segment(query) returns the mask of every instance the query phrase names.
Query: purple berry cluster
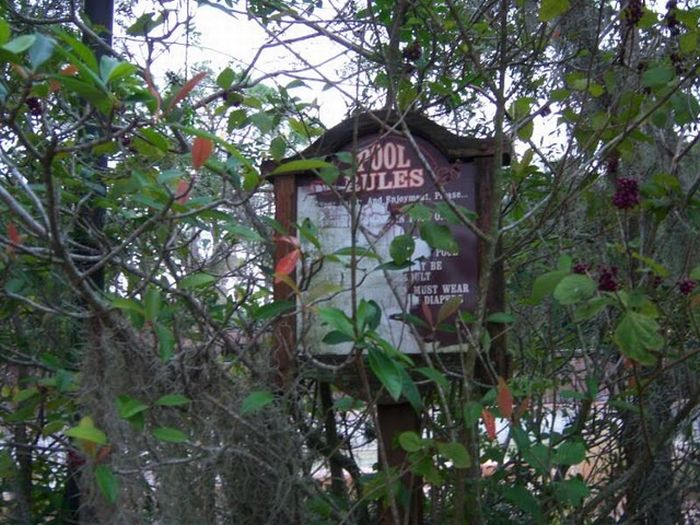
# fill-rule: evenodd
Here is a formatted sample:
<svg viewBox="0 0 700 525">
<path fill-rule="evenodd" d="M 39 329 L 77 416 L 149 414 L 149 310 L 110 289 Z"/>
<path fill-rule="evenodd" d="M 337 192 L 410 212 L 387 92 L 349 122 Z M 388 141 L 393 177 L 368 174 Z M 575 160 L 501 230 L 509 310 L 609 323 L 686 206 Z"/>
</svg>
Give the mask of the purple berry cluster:
<svg viewBox="0 0 700 525">
<path fill-rule="evenodd" d="M 418 41 L 414 41 L 413 43 L 405 47 L 402 52 L 403 56 L 406 60 L 413 61 L 419 60 L 422 54 L 422 50 L 420 45 Z"/>
<path fill-rule="evenodd" d="M 680 33 L 679 22 L 677 15 L 677 0 L 669 0 L 666 5 L 667 11 L 664 21 L 669 30 L 670 34 L 675 36 Z"/>
<path fill-rule="evenodd" d="M 574 265 L 572 269 L 573 273 L 580 274 L 586 274 L 590 271 L 591 267 L 592 266 L 588 264 L 583 262 L 579 262 Z"/>
<path fill-rule="evenodd" d="M 638 182 L 636 179 L 624 177 L 619 177 L 616 181 L 616 190 L 612 200 L 614 206 L 619 209 L 631 209 L 638 205 L 641 201 Z"/>
<path fill-rule="evenodd" d="M 613 292 L 619 289 L 619 284 L 617 281 L 618 268 L 614 266 L 603 266 L 599 268 L 598 288 L 600 291 L 604 291 Z"/>
<path fill-rule="evenodd" d="M 680 75 L 684 74 L 687 70 L 684 59 L 680 54 L 676 52 L 672 52 L 670 55 L 670 60 L 674 67 L 677 74 Z"/>
<path fill-rule="evenodd" d="M 42 104 L 39 98 L 35 97 L 28 97 L 25 101 L 25 103 L 29 109 L 31 115 L 36 116 L 41 116 L 43 113 L 43 109 Z"/>
<path fill-rule="evenodd" d="M 628 27 L 635 26 L 641 19 L 644 13 L 644 0 L 628 0 L 627 4 L 623 11 L 623 17 Z"/>
<path fill-rule="evenodd" d="M 678 283 L 680 293 L 686 296 L 691 294 L 695 288 L 697 284 L 694 280 L 688 279 L 684 279 Z"/>
</svg>

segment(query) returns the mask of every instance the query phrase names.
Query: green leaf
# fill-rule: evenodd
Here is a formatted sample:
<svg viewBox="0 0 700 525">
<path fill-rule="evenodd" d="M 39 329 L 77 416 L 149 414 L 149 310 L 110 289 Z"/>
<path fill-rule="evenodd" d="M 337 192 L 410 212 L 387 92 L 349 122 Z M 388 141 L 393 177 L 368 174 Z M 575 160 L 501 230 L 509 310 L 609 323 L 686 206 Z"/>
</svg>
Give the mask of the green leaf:
<svg viewBox="0 0 700 525">
<path fill-rule="evenodd" d="M 460 217 L 446 201 L 439 201 L 434 204 L 434 208 L 447 223 L 457 225 L 462 224 L 462 220 Z M 452 203 L 455 208 L 465 217 L 473 221 L 477 219 L 478 215 L 474 212 L 466 208 L 455 203 Z"/>
<path fill-rule="evenodd" d="M 160 357 L 163 362 L 169 361 L 173 355 L 173 350 L 176 341 L 172 330 L 168 327 L 159 323 L 154 324 L 154 328 L 159 344 Z"/>
<path fill-rule="evenodd" d="M 514 322 L 514 318 L 512 314 L 503 312 L 498 312 L 489 315 L 486 320 L 487 322 L 496 323 L 501 323 L 506 324 Z"/>
<path fill-rule="evenodd" d="M 571 256 L 565 254 L 560 256 L 557 262 L 557 269 L 562 271 L 571 272 L 572 262 L 573 262 Z"/>
<path fill-rule="evenodd" d="M 346 343 L 354 341 L 354 337 L 349 336 L 337 330 L 333 330 L 325 335 L 322 340 L 322 342 L 329 345 L 333 345 Z"/>
<path fill-rule="evenodd" d="M 148 12 L 141 15 L 131 26 L 127 28 L 127 34 L 133 36 L 145 36 L 156 27 L 160 25 L 165 21 L 162 15 L 154 19 L 154 14 Z"/>
<path fill-rule="evenodd" d="M 189 398 L 181 394 L 169 394 L 159 397 L 155 402 L 156 405 L 161 406 L 171 407 L 176 406 L 181 406 L 189 404 L 191 401 Z"/>
<path fill-rule="evenodd" d="M 309 242 L 314 245 L 314 247 L 320 250 L 321 248 L 320 242 L 318 239 L 318 230 L 315 224 L 307 217 L 302 222 L 298 227 L 298 231 L 301 236 Z"/>
<path fill-rule="evenodd" d="M 422 202 L 418 201 L 405 206 L 402 208 L 402 212 L 404 213 L 412 219 L 416 221 L 430 221 L 433 216 L 433 211 Z"/>
<path fill-rule="evenodd" d="M 65 435 L 71 437 L 103 445 L 107 444 L 107 438 L 104 432 L 95 427 L 90 418 L 84 417 L 81 421 L 79 425 L 66 430 Z"/>
<path fill-rule="evenodd" d="M 417 433 L 413 431 L 407 431 L 400 434 L 398 438 L 399 444 L 404 451 L 411 452 L 416 452 L 422 450 L 423 446 L 424 446 L 423 441 Z"/>
<path fill-rule="evenodd" d="M 546 273 L 536 278 L 533 285 L 532 294 L 530 299 L 532 303 L 536 304 L 542 301 L 547 296 L 552 293 L 562 279 L 570 273 L 567 271 L 558 270 Z"/>
<path fill-rule="evenodd" d="M 523 459 L 539 472 L 544 472 L 549 470 L 549 448 L 541 443 L 537 443 L 528 449 L 522 450 L 521 452 Z"/>
<path fill-rule="evenodd" d="M 216 277 L 209 274 L 203 273 L 194 273 L 183 278 L 179 283 L 179 287 L 183 289 L 192 289 L 205 287 L 210 285 L 216 281 Z"/>
<path fill-rule="evenodd" d="M 127 420 L 135 415 L 148 409 L 148 406 L 137 399 L 126 395 L 122 395 L 117 398 L 117 406 L 120 417 Z"/>
<path fill-rule="evenodd" d="M 533 97 L 521 97 L 514 101 L 511 108 L 512 118 L 514 120 L 522 119 L 530 114 L 530 110 L 534 101 Z"/>
<path fill-rule="evenodd" d="M 20 403 L 29 399 L 33 397 L 38 394 L 38 389 L 35 387 L 31 387 L 29 388 L 21 389 L 13 396 L 12 400 L 16 403 Z"/>
<path fill-rule="evenodd" d="M 557 482 L 552 483 L 555 496 L 560 502 L 574 506 L 580 505 L 585 498 L 590 494 L 590 490 L 585 483 L 580 477 L 576 477 Z"/>
<path fill-rule="evenodd" d="M 698 265 L 690 272 L 689 277 L 689 278 L 693 280 L 700 281 L 700 265 Z"/>
<path fill-rule="evenodd" d="M 241 414 L 250 414 L 260 410 L 274 401 L 274 397 L 272 393 L 268 391 L 253 391 L 243 401 L 241 408 Z"/>
<path fill-rule="evenodd" d="M 539 524 L 545 524 L 544 517 L 539 503 L 535 496 L 525 487 L 520 485 L 511 486 L 505 487 L 504 493 L 504 497 L 519 508 L 533 516 L 534 523 Z"/>
<path fill-rule="evenodd" d="M 0 19 L 0 46 L 5 44 L 9 39 L 11 35 L 11 29 L 9 24 L 4 19 Z"/>
<path fill-rule="evenodd" d="M 346 396 L 334 400 L 333 405 L 335 409 L 341 412 L 346 412 L 355 409 L 361 409 L 364 405 L 362 401 L 354 398 L 350 396 Z"/>
<path fill-rule="evenodd" d="M 605 92 L 605 88 L 600 84 L 593 82 L 592 81 L 589 85 L 588 90 L 592 97 L 598 97 L 602 96 Z"/>
<path fill-rule="evenodd" d="M 413 254 L 415 249 L 415 242 L 412 236 L 403 234 L 405 235 L 397 235 L 392 241 L 390 247 L 390 255 L 396 264 L 400 265 L 409 260 Z"/>
<path fill-rule="evenodd" d="M 17 37 L 11 41 L 3 45 L 1 49 L 5 50 L 11 53 L 16 54 L 22 53 L 31 47 L 37 39 L 37 35 L 22 35 Z"/>
<path fill-rule="evenodd" d="M 656 359 L 650 350 L 658 350 L 664 345 L 664 339 L 658 332 L 660 327 L 654 319 L 638 312 L 628 311 L 621 319 L 614 333 L 614 340 L 624 355 L 644 365 L 655 365 Z"/>
<path fill-rule="evenodd" d="M 484 408 L 479 402 L 474 401 L 470 401 L 465 403 L 462 409 L 464 420 L 465 426 L 469 428 L 476 424 L 480 419 L 482 412 Z"/>
<path fill-rule="evenodd" d="M 353 247 L 349 246 L 338 249 L 331 255 L 342 256 L 352 256 L 353 254 L 357 257 L 367 257 L 375 259 L 380 259 L 375 252 L 369 248 L 358 246 Z"/>
<path fill-rule="evenodd" d="M 261 321 L 275 318 L 294 309 L 294 304 L 289 301 L 283 300 L 281 301 L 277 301 L 263 305 L 255 310 L 253 316 L 257 321 Z"/>
<path fill-rule="evenodd" d="M 519 451 L 527 450 L 530 446 L 530 441 L 526 431 L 517 424 L 513 424 L 511 427 L 511 434 L 516 445 Z"/>
<path fill-rule="evenodd" d="M 531 120 L 518 127 L 517 131 L 516 131 L 518 138 L 524 141 L 529 141 L 533 134 L 534 130 L 534 122 L 535 121 Z"/>
<path fill-rule="evenodd" d="M 287 145 L 286 140 L 282 136 L 278 136 L 273 139 L 270 143 L 270 154 L 273 160 L 279 160 L 283 158 L 286 151 Z"/>
<path fill-rule="evenodd" d="M 335 165 L 326 161 L 318 159 L 305 159 L 303 160 L 296 160 L 285 163 L 275 168 L 269 175 L 276 175 L 290 173 L 295 173 L 325 168 L 338 170 Z"/>
<path fill-rule="evenodd" d="M 38 68 L 52 56 L 54 49 L 56 43 L 54 39 L 45 36 L 40 34 L 35 34 L 36 39 L 29 49 L 28 56 L 34 70 L 38 69 Z"/>
<path fill-rule="evenodd" d="M 440 473 L 434 465 L 431 456 L 427 454 L 420 454 L 418 459 L 410 464 L 410 468 L 412 472 L 414 472 L 422 477 L 431 484 L 438 486 L 442 485 L 443 481 Z"/>
<path fill-rule="evenodd" d="M 597 291 L 597 283 L 587 276 L 580 274 L 572 274 L 564 277 L 556 286 L 553 293 L 554 297 L 560 304 L 567 305 L 575 304 L 592 296 Z"/>
<path fill-rule="evenodd" d="M 553 457 L 553 462 L 557 464 L 566 465 L 575 465 L 585 460 L 586 454 L 586 449 L 584 443 L 580 441 L 564 441 L 557 449 Z"/>
<path fill-rule="evenodd" d="M 469 454 L 463 445 L 457 442 L 452 442 L 448 443 L 438 443 L 437 446 L 439 453 L 443 456 L 452 461 L 455 468 L 468 468 L 471 464 L 471 459 Z"/>
<path fill-rule="evenodd" d="M 674 67 L 668 64 L 663 64 L 645 71 L 642 77 L 642 84 L 646 87 L 654 88 L 657 87 L 665 87 L 674 78 L 675 74 Z"/>
<path fill-rule="evenodd" d="M 360 400 L 350 396 L 345 396 L 347 397 L 342 397 L 333 401 L 333 405 L 335 409 L 341 412 L 346 412 L 349 410 L 358 410 L 365 406 L 364 402 Z"/>
<path fill-rule="evenodd" d="M 449 388 L 449 382 L 443 373 L 434 368 L 428 367 L 421 367 L 416 369 L 416 371 L 444 388 Z"/>
<path fill-rule="evenodd" d="M 46 437 L 56 433 L 62 430 L 66 425 L 65 421 L 60 419 L 49 422 L 42 428 L 41 432 L 42 436 Z"/>
<path fill-rule="evenodd" d="M 80 62 L 87 66 L 89 73 L 93 75 L 98 70 L 97 61 L 94 52 L 83 42 L 58 26 L 53 26 L 53 32 L 59 40 L 66 43 L 72 53 L 63 50 L 60 46 L 55 49 L 63 54 L 67 61 L 71 62 L 75 61 L 75 56 L 79 59 L 76 65 L 82 69 Z"/>
<path fill-rule="evenodd" d="M 264 240 L 259 233 L 252 229 L 241 224 L 234 224 L 230 223 L 223 226 L 226 231 L 230 233 L 238 239 L 241 239 L 254 242 L 260 241 Z"/>
<path fill-rule="evenodd" d="M 126 62 L 118 62 L 115 66 L 111 68 L 105 82 L 110 83 L 114 82 L 120 79 L 128 76 L 137 71 L 137 67 L 130 63 Z"/>
<path fill-rule="evenodd" d="M 153 322 L 157 319 L 162 303 L 160 292 L 155 286 L 149 286 L 144 296 L 144 312 L 146 320 Z"/>
<path fill-rule="evenodd" d="M 381 321 L 381 310 L 378 304 L 374 300 L 367 301 L 363 299 L 358 306 L 356 316 L 358 324 L 362 331 L 372 331 L 377 329 Z"/>
<path fill-rule="evenodd" d="M 97 484 L 100 491 L 102 493 L 106 500 L 113 504 L 116 503 L 119 493 L 119 482 L 110 469 L 105 465 L 99 465 L 95 467 L 94 473 Z"/>
<path fill-rule="evenodd" d="M 108 111 L 111 106 L 112 102 L 109 97 L 108 93 L 98 88 L 79 79 L 63 75 L 58 75 L 54 77 L 67 91 L 73 92 L 91 103 L 103 113 Z"/>
<path fill-rule="evenodd" d="M 333 307 L 319 307 L 318 309 L 319 315 L 322 321 L 329 326 L 349 337 L 354 339 L 354 330 L 352 321 L 343 311 Z"/>
<path fill-rule="evenodd" d="M 181 443 L 187 441 L 187 436 L 185 433 L 178 429 L 170 427 L 161 426 L 153 429 L 152 433 L 155 438 L 159 440 L 164 442 L 175 443 Z"/>
<path fill-rule="evenodd" d="M 375 348 L 370 348 L 368 352 L 368 360 L 369 366 L 372 371 L 386 389 L 390 395 L 394 400 L 398 400 L 401 395 L 403 382 L 402 371 L 401 366 L 381 351 Z"/>
<path fill-rule="evenodd" d="M 422 409 L 422 398 L 414 382 L 406 369 L 399 365 L 402 381 L 402 394 L 404 397 L 414 409 L 417 414 L 420 414 Z"/>
<path fill-rule="evenodd" d="M 570 4 L 568 0 L 542 0 L 539 12 L 540 21 L 547 22 L 563 14 L 569 10 Z"/>
<path fill-rule="evenodd" d="M 216 83 L 220 88 L 225 89 L 229 88 L 233 82 L 235 78 L 235 74 L 233 70 L 229 67 L 227 67 L 217 76 Z"/>
<path fill-rule="evenodd" d="M 458 253 L 459 247 L 448 226 L 441 224 L 437 224 L 433 222 L 427 222 L 420 225 L 420 235 L 422 239 L 426 241 L 431 248 L 443 250 L 452 253 Z"/>
<path fill-rule="evenodd" d="M 593 318 L 599 314 L 611 301 L 606 297 L 600 297 L 593 297 L 587 302 L 577 307 L 574 313 L 574 322 L 580 322 L 585 321 Z"/>
<path fill-rule="evenodd" d="M 697 31 L 690 31 L 683 34 L 679 37 L 679 46 L 682 53 L 687 54 L 693 52 L 697 48 L 698 36 Z"/>
</svg>

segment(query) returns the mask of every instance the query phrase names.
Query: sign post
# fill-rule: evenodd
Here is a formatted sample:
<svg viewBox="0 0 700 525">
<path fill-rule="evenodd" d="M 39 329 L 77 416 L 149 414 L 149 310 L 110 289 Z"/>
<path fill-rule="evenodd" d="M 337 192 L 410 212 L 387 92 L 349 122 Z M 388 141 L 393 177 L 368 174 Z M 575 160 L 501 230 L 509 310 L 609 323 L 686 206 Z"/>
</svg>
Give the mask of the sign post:
<svg viewBox="0 0 700 525">
<path fill-rule="evenodd" d="M 263 165 L 264 172 L 303 159 L 322 159 L 334 163 L 335 169 L 320 161 L 318 170 L 281 171 L 285 173 L 272 177 L 275 191 L 276 221 L 292 235 L 297 233 L 302 252 L 321 251 L 320 264 L 299 266 L 290 276 L 300 288 L 294 293 L 287 282 L 275 283 L 274 300 L 289 300 L 299 293 L 303 303 L 356 311 L 359 301 L 373 302 L 381 313 L 376 329 L 377 334 L 395 348 L 419 362 L 434 354 L 459 364 L 460 338 L 456 331 L 437 329 L 454 321 L 458 311 L 475 311 L 479 297 L 479 260 L 484 247 L 475 230 L 485 230 L 488 223 L 490 195 L 490 172 L 493 159 L 493 141 L 460 137 L 420 115 L 379 112 L 354 116 L 332 129 L 299 155 L 274 165 Z M 324 340 L 329 330 L 309 308 L 300 308 L 297 320 L 283 319 L 277 327 L 276 365 L 282 381 L 293 373 L 294 359 L 298 350 L 330 363 L 346 362 L 353 351 L 353 343 Z M 377 406 L 380 441 L 389 465 L 407 473 L 406 455 L 397 444 L 397 436 L 408 429 L 420 433 L 420 422 L 412 407 L 404 401 L 394 402 L 383 396 Z M 407 475 L 402 480 L 412 496 L 407 515 L 401 517 L 403 523 L 422 524 L 422 492 L 420 480 Z M 503 275 L 496 267 L 486 301 L 491 311 L 503 311 Z M 507 360 L 502 336 L 492 344 L 490 357 L 500 375 L 507 376 Z M 276 262 L 296 248 L 287 239 L 277 243 Z M 337 377 L 336 383 L 357 393 L 357 378 Z M 479 372 L 481 380 L 493 384 L 495 378 L 485 370 Z M 394 524 L 391 512 L 384 512 L 381 524 Z"/>
</svg>

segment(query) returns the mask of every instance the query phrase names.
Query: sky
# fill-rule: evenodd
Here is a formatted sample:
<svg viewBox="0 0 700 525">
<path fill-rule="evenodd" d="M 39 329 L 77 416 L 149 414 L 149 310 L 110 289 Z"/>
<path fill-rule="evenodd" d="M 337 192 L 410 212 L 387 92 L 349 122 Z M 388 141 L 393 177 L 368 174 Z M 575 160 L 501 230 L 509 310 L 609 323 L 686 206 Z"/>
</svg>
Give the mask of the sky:
<svg viewBox="0 0 700 525">
<path fill-rule="evenodd" d="M 272 41 L 265 30 L 255 21 L 242 14 L 230 16 L 211 6 L 197 4 L 196 0 L 177 0 L 163 3 L 166 7 L 178 10 L 178 17 L 183 19 L 188 8 L 193 17 L 196 37 L 192 37 L 188 46 L 183 36 L 174 37 L 167 54 L 159 57 L 155 62 L 154 75 L 163 75 L 168 70 L 184 71 L 184 65 L 188 66 L 187 78 L 195 75 L 200 64 L 207 63 L 215 75 L 229 65 L 234 69 L 244 67 L 251 63 L 261 48 L 263 49 L 256 61 L 251 74 L 252 78 L 258 78 L 300 65 L 302 61 L 280 46 L 263 47 Z M 333 89 L 324 89 L 324 82 L 307 82 L 308 88 L 295 88 L 293 94 L 306 101 L 318 100 L 321 120 L 329 127 L 341 121 L 345 117 L 346 106 L 340 93 Z M 337 78 L 336 72 L 344 63 L 343 59 L 334 59 L 343 49 L 324 38 L 305 41 L 294 44 L 300 56 L 314 64 L 322 64 L 319 69 L 331 79 Z M 150 0 L 141 0 L 134 9 L 136 15 L 161 9 Z M 292 27 L 279 36 L 297 37 L 309 34 L 308 28 Z M 286 76 L 277 76 L 266 80 L 267 84 L 279 83 L 286 86 L 293 78 Z M 137 57 L 145 61 L 145 49 L 137 50 Z M 239 1 L 236 5 L 242 12 L 244 3 Z"/>
</svg>

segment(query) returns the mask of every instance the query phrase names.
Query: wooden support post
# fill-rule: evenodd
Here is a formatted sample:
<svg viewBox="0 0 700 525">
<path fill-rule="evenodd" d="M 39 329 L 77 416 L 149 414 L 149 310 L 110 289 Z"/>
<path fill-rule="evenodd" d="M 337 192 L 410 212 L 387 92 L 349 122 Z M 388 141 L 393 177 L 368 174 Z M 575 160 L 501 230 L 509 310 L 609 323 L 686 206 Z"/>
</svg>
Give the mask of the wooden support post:
<svg viewBox="0 0 700 525">
<path fill-rule="evenodd" d="M 385 451 L 389 467 L 405 472 L 401 477 L 401 483 L 411 498 L 407 508 L 397 500 L 397 505 L 399 513 L 399 523 L 395 522 L 391 509 L 387 506 L 383 507 L 379 523 L 383 525 L 423 525 L 423 507 L 422 478 L 408 471 L 408 463 L 407 454 L 398 443 L 398 437 L 402 432 L 413 431 L 420 435 L 420 419 L 411 405 L 407 403 L 399 404 L 377 404 L 377 412 L 380 430 L 379 444 Z"/>
<path fill-rule="evenodd" d="M 283 388 L 287 385 L 293 371 L 293 358 L 296 341 L 296 332 L 295 319 L 285 316 L 277 322 L 274 333 L 275 341 L 275 348 L 273 358 L 273 365 L 276 372 L 276 382 L 278 387 Z M 296 219 L 296 189 L 294 175 L 282 175 L 274 178 L 275 192 L 275 219 L 286 230 L 289 235 L 294 235 L 294 223 Z M 273 288 L 273 296 L 275 301 L 288 300 L 292 302 L 296 300 L 292 289 L 282 281 L 275 281 Z M 274 260 L 276 263 L 295 248 L 287 242 L 278 240 L 275 244 Z M 294 280 L 297 272 L 292 272 L 289 277 Z"/>
</svg>

